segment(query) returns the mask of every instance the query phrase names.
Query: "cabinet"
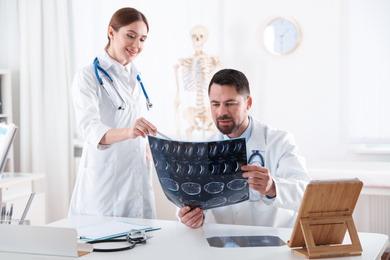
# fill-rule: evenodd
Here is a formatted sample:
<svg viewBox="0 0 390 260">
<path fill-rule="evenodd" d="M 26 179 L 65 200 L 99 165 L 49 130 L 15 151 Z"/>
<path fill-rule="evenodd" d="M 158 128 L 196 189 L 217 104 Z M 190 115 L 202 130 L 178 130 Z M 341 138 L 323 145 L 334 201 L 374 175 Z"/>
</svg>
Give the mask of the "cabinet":
<svg viewBox="0 0 390 260">
<path fill-rule="evenodd" d="M 12 112 L 12 98 L 11 77 L 11 72 L 8 70 L 0 70 L 0 123 L 8 124 L 13 123 Z M 12 145 L 9 152 L 7 157 L 7 161 L 3 172 L 14 172 L 14 150 Z"/>
<path fill-rule="evenodd" d="M 36 192 L 30 208 L 26 217 L 26 219 L 30 220 L 31 225 L 46 225 L 45 198 L 45 194 L 43 190 L 45 178 L 45 174 L 25 173 L 3 173 L 3 176 L 0 180 L 0 203 L 6 203 L 8 209 L 12 202 L 13 206 L 13 219 L 20 219 L 32 191 Z"/>
</svg>

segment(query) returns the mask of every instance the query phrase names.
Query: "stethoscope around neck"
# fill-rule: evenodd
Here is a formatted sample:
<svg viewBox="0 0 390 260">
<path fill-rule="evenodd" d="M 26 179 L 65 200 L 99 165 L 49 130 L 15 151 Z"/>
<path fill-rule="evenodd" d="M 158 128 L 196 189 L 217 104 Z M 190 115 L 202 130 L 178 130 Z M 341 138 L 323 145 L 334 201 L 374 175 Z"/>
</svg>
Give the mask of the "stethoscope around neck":
<svg viewBox="0 0 390 260">
<path fill-rule="evenodd" d="M 99 61 L 97 57 L 94 60 L 94 67 L 96 76 L 98 81 L 105 91 L 106 93 L 109 97 L 113 106 L 119 110 L 123 110 L 126 108 L 126 104 L 123 98 L 119 92 L 112 78 L 108 73 L 106 70 L 105 70 L 100 66 L 99 65 Z M 108 77 L 116 94 L 120 99 L 121 103 L 122 104 L 118 106 L 114 101 L 105 87 L 102 78 L 100 77 L 98 72 L 99 70 L 106 76 Z M 138 73 L 137 78 L 137 79 L 140 84 L 146 99 L 146 105 L 148 110 L 150 110 L 151 109 L 153 105 L 150 101 L 143 84 L 139 74 Z"/>
<path fill-rule="evenodd" d="M 257 156 L 258 156 L 260 160 L 260 165 L 263 167 L 265 167 L 265 164 L 263 156 L 261 155 L 259 150 L 252 150 L 252 153 L 250 157 L 249 156 L 248 164 L 252 164 L 251 163 L 256 155 Z"/>
</svg>

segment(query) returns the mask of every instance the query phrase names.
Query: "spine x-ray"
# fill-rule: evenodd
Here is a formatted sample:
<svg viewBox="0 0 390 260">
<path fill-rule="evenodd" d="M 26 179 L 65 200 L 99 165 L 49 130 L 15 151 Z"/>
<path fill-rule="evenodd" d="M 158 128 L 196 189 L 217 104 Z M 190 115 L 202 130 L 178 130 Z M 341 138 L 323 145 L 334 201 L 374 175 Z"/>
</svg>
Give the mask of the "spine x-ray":
<svg viewBox="0 0 390 260">
<path fill-rule="evenodd" d="M 247 165 L 246 144 L 245 138 L 240 138 L 227 140 L 204 142 L 187 142 L 163 139 L 148 135 L 149 144 L 158 178 L 162 188 L 167 198 L 176 205 L 181 208 L 185 206 L 195 207 L 199 207 L 205 210 L 218 207 L 234 204 L 245 201 L 249 199 L 249 187 L 246 179 L 242 177 L 241 165 Z"/>
</svg>

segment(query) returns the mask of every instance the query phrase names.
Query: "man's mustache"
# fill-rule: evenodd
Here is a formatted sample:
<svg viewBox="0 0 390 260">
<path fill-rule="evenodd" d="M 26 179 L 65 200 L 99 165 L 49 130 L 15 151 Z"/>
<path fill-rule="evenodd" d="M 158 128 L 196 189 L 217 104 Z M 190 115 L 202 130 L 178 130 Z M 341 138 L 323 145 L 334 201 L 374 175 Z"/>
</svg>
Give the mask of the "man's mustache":
<svg viewBox="0 0 390 260">
<path fill-rule="evenodd" d="M 221 117 L 217 117 L 217 121 L 224 120 L 232 120 L 233 118 L 227 115 L 225 115 Z"/>
</svg>

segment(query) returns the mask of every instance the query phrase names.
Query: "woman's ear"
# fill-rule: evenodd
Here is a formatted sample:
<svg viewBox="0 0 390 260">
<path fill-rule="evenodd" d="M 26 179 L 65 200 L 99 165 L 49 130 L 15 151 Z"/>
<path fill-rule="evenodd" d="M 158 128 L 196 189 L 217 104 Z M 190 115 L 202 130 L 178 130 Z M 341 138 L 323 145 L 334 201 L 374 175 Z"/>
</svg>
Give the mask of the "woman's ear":
<svg viewBox="0 0 390 260">
<path fill-rule="evenodd" d="M 108 36 L 110 40 L 113 40 L 115 30 L 114 29 L 112 26 L 109 26 L 108 29 Z"/>
</svg>

